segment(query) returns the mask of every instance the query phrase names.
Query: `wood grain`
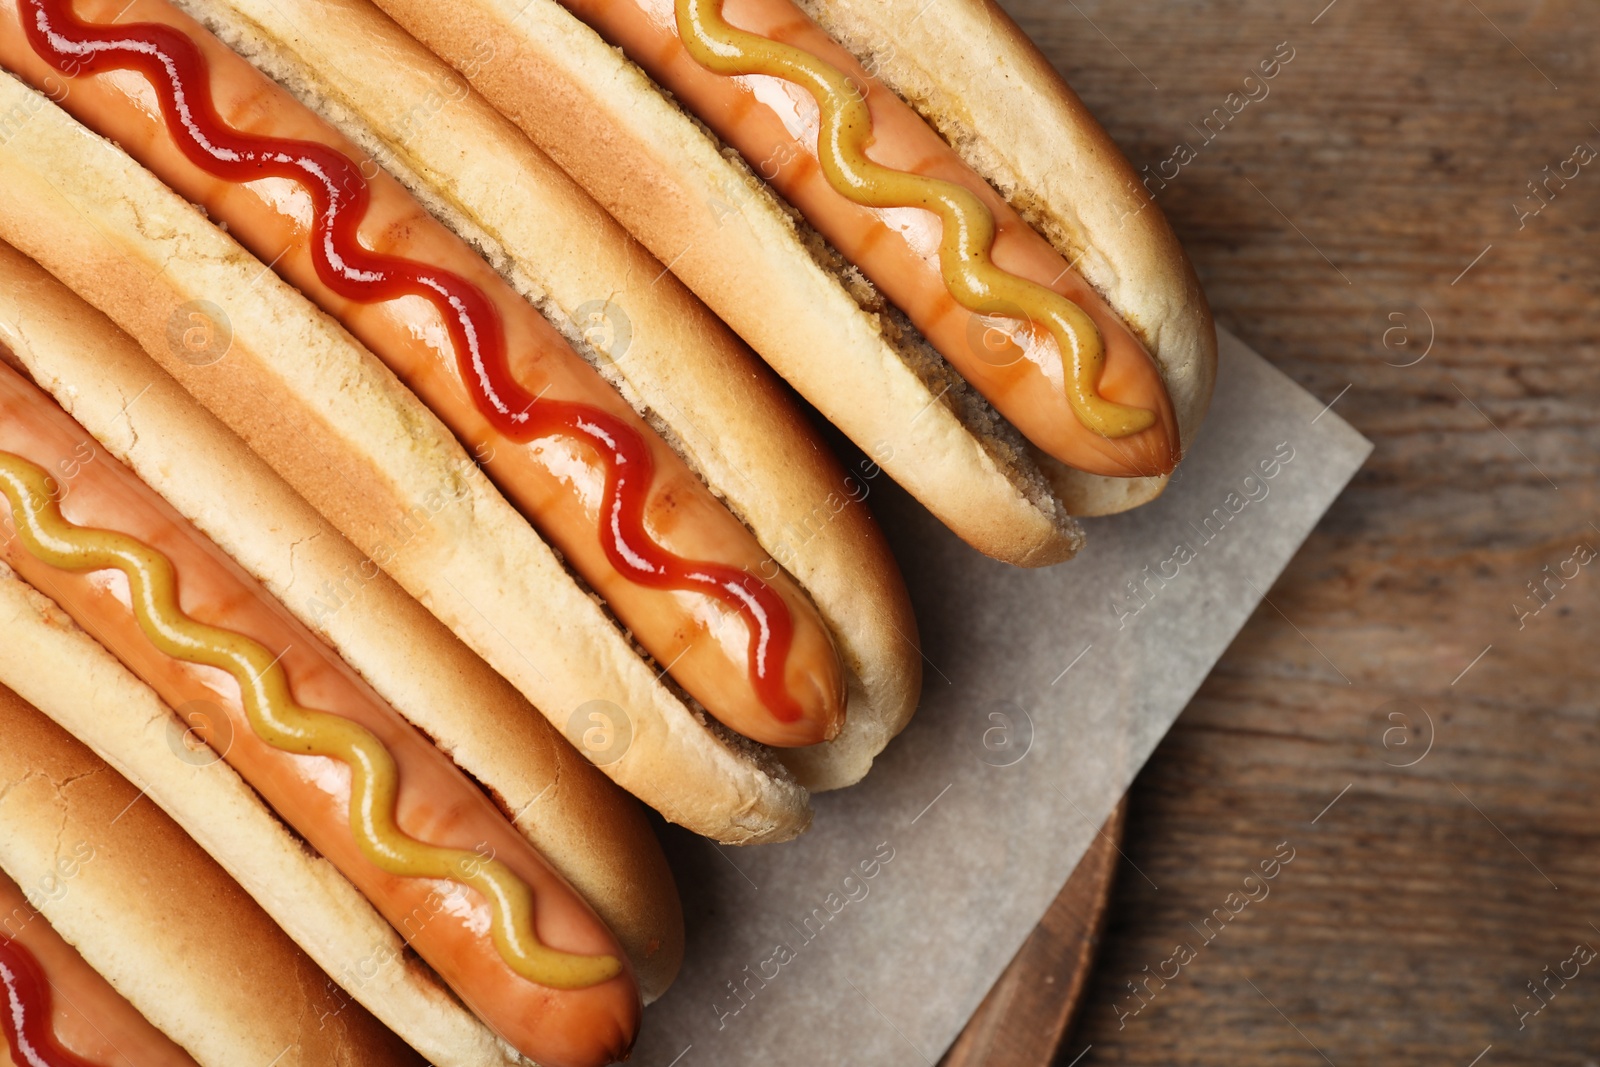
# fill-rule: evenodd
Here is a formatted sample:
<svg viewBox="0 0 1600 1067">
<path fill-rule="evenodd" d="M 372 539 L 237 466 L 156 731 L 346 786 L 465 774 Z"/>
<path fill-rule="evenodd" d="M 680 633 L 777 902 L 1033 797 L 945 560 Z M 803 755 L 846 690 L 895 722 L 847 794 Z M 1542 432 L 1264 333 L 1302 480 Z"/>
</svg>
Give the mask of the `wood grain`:
<svg viewBox="0 0 1600 1067">
<path fill-rule="evenodd" d="M 1528 183 L 1558 172 L 1580 142 L 1600 151 L 1600 10 L 1586 0 L 1212 0 L 1005 0 L 1138 166 L 1157 166 L 1186 141 L 1196 155 L 1157 195 L 1195 261 L 1221 321 L 1373 439 L 1377 451 L 1252 618 L 1132 790 L 1126 853 L 1151 878 L 1123 877 L 1080 1023 L 1059 1062 L 1162 1065 L 1473 1064 L 1593 1065 L 1600 1050 L 1600 960 L 1565 983 L 1551 978 L 1581 941 L 1600 949 L 1600 864 L 1595 815 L 1600 788 L 1600 564 L 1567 563 L 1580 543 L 1600 549 L 1595 410 L 1600 407 L 1600 160 L 1548 185 L 1536 215 Z M 1200 926 L 1282 842 L 1296 853 L 1263 898 L 1205 940 Z M 1284 42 L 1295 53 L 1260 101 L 1248 104 L 1207 141 L 1195 130 Z M 1518 622 L 1546 568 L 1576 575 L 1545 586 L 1548 606 Z M 1172 981 L 1153 978 L 1182 944 L 1194 953 Z"/>
</svg>

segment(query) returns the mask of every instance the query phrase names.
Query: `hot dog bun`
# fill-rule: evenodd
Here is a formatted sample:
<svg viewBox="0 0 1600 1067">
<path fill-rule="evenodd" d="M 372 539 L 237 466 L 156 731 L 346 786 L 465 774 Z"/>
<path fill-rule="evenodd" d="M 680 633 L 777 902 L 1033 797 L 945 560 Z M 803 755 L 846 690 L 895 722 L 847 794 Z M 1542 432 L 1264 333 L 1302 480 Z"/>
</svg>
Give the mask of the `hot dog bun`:
<svg viewBox="0 0 1600 1067">
<path fill-rule="evenodd" d="M 381 100 L 424 93 L 449 75 L 444 67 L 370 9 L 353 3 L 332 6 L 326 38 L 300 42 L 276 5 L 190 5 L 234 44 L 393 168 L 439 214 L 557 320 L 598 291 L 627 309 L 635 340 L 611 376 L 788 569 L 802 579 L 828 623 L 849 673 L 850 701 L 844 734 L 829 744 L 777 755 L 715 729 L 628 646 L 627 638 L 475 469 L 439 424 L 348 338 L 144 173 L 32 97 L 11 102 L 40 112 L 2 152 L 48 197 L 42 218 L 21 193 L 9 201 L 0 231 L 119 323 L 363 549 L 509 678 L 565 731 L 579 708 L 599 699 L 623 708 L 632 728 L 631 748 L 605 771 L 676 821 L 724 841 L 778 839 L 799 832 L 809 818 L 802 785 L 823 789 L 856 781 L 913 710 L 920 677 L 914 626 L 894 565 L 843 475 L 747 352 L 504 121 L 473 95 L 452 100 L 402 144 L 380 142 L 362 113 L 385 114 Z M 216 368 L 187 365 L 167 344 L 167 322 L 179 304 L 209 299 L 227 309 L 234 347 Z M 397 548 L 383 540 L 387 525 L 418 508 L 431 518 L 426 530 Z M 394 72 L 399 81 L 376 78 L 366 99 L 350 73 Z M 158 235 L 140 229 L 140 217 L 155 214 L 171 224 Z M 466 497 L 469 506 L 440 513 L 428 501 Z M 65 181 L 88 166 L 115 180 Z M 327 60 L 359 48 L 373 62 Z M 292 349 L 299 369 L 282 371 Z M 460 148 L 490 145 L 483 157 Z"/>
<path fill-rule="evenodd" d="M 44 918 L 8 913 L 5 933 L 14 937 L 44 920 L 141 1013 L 205 1067 L 251 1063 L 295 1065 L 421 1064 L 421 1060 L 359 1005 L 345 997 L 218 865 L 133 785 L 14 693 L 0 685 L 0 822 L 0 867 Z M 94 1025 L 96 1004 L 73 1001 Z"/>
<path fill-rule="evenodd" d="M 1030 446 L 946 364 L 908 321 L 731 151 L 669 99 L 645 74 L 553 0 L 475 0 L 443 10 L 419 0 L 377 0 L 391 16 L 447 59 L 629 228 L 804 395 L 965 540 L 989 554 L 1025 566 L 1058 562 L 1077 551 L 1082 534 L 1071 516 L 1117 512 L 1154 498 L 1166 478 L 1112 479 L 1073 471 Z M 1099 291 L 1156 360 L 1176 413 L 1182 449 L 1191 442 L 1209 400 L 1215 372 L 1215 334 L 1207 304 L 1174 235 L 1108 137 L 1013 22 L 989 0 L 906 6 L 872 0 L 810 0 L 803 8 L 910 104 Z M 493 55 L 472 54 L 479 41 L 494 41 Z M 655 17 L 671 17 L 670 5 L 656 5 Z"/>
<path fill-rule="evenodd" d="M 17 250 L 0 242 L 0 354 L 52 395 L 107 450 L 204 532 L 357 670 L 374 688 L 490 792 L 522 833 L 589 900 L 630 952 L 646 999 L 653 1000 L 668 988 L 683 960 L 682 920 L 673 879 L 647 821 L 510 686 L 395 583 L 375 568 L 238 439 L 198 405 L 125 334 Z M 329 588 L 350 587 L 354 576 L 357 590 L 331 610 Z"/>
</svg>

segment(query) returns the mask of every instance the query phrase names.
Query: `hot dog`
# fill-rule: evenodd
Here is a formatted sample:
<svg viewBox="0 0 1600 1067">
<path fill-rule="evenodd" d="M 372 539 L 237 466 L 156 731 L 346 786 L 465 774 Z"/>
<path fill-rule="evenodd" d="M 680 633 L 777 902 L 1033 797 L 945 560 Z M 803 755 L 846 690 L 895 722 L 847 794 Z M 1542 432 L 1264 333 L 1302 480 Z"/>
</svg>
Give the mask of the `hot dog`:
<svg viewBox="0 0 1600 1067">
<path fill-rule="evenodd" d="M 128 781 L 10 690 L 0 687 L 0 791 L 0 817 L 7 830 L 0 844 L 0 1014 L 0 1063 L 22 1067 L 188 1067 L 274 1061 L 295 1067 L 336 1063 L 420 1065 L 421 1059 L 338 990 L 218 865 Z"/>
<path fill-rule="evenodd" d="M 403 721 L 332 653 L 230 564 L 229 560 L 113 459 L 85 466 L 59 501 L 49 472 L 82 457 L 86 434 L 11 371 L 0 372 L 0 493 L 8 501 L 12 531 L 3 556 L 8 565 L 92 632 L 171 707 L 186 708 L 223 757 L 303 838 L 347 878 L 487 1024 L 526 1056 L 550 1064 L 605 1064 L 625 1056 L 638 1026 L 639 993 L 620 945 L 587 904 L 434 745 Z M 436 903 L 438 880 L 454 887 L 448 907 Z"/>
<path fill-rule="evenodd" d="M 562 555 L 524 564 L 532 545 L 503 520 L 475 524 L 480 559 L 470 587 L 422 560 L 422 537 L 396 548 L 376 535 L 380 514 L 428 509 L 414 472 L 382 446 L 382 433 L 415 440 L 417 409 L 403 396 L 362 397 L 350 423 L 328 432 L 327 393 L 308 372 L 285 380 L 281 355 L 257 352 L 273 382 L 188 365 L 163 347 L 150 299 L 171 311 L 192 294 L 166 270 L 152 279 L 147 268 L 166 261 L 160 242 L 119 241 L 123 272 L 154 288 L 136 303 L 98 267 L 108 249 L 68 249 L 61 237 L 82 224 L 81 201 L 44 222 L 18 205 L 0 231 L 118 320 L 346 532 L 565 728 L 579 708 L 596 699 L 620 706 L 633 722 L 634 749 L 606 771 L 672 818 L 726 841 L 785 836 L 805 826 L 804 799 L 770 753 L 700 727 L 675 692 L 628 663 L 627 640 L 580 600 L 595 592 L 656 664 L 734 734 L 776 747 L 815 746 L 784 758 L 804 784 L 821 789 L 855 780 L 914 709 L 919 663 L 903 587 L 852 487 L 745 352 L 681 291 L 652 305 L 634 335 L 682 313 L 703 336 L 659 336 L 615 378 L 626 394 L 648 394 L 648 421 L 625 402 L 512 285 L 540 252 L 522 235 L 496 228 L 504 208 L 441 183 L 456 228 L 493 247 L 498 273 L 373 160 L 419 168 L 462 151 L 406 145 L 365 150 L 181 13 L 159 1 L 122 7 L 23 0 L 0 10 L 15 25 L 0 33 L 0 63 L 50 93 L 88 126 L 111 136 L 345 325 L 427 404 Z M 346 45 L 425 81 L 446 69 L 369 7 L 338 4 Z M 195 8 L 290 84 L 360 62 L 308 67 L 234 4 Z M 525 163 L 544 201 L 626 249 L 623 235 L 544 161 Z M 538 155 L 480 100 L 454 100 L 468 121 L 530 161 Z M 433 481 L 474 478 L 473 493 L 493 494 L 439 442 L 424 462 Z M 685 361 L 671 353 L 697 343 L 699 373 L 683 394 L 664 387 Z M 360 108 L 329 107 L 318 82 L 304 91 L 370 141 Z M 55 169 L 81 169 L 85 143 L 67 136 Z M 827 520 L 796 549 L 784 532 L 821 511 Z M 13 158 L 75 200 L 39 156 Z M 326 384 L 349 379 L 318 350 L 312 357 Z M 291 420 L 322 424 L 315 455 Z M 705 418 L 668 415 L 691 393 Z M 699 474 L 671 447 L 697 435 L 705 445 L 685 448 Z M 84 238 L 98 245 L 108 232 L 101 219 Z M 360 361 L 341 334 L 339 359 Z M 548 606 L 558 622 L 525 619 Z M 191 131 L 177 102 L 195 106 Z M 774 453 L 792 460 L 775 479 Z M 629 251 L 624 276 L 645 258 Z M 243 354 L 237 327 L 229 360 Z M 517 559 L 516 577 L 494 573 Z"/>
<path fill-rule="evenodd" d="M 0 487 L 9 517 L 0 556 L 89 629 L 123 661 L 86 674 L 86 692 L 73 692 L 59 678 L 106 654 L 34 601 L 14 577 L 2 589 L 0 678 L 134 774 L 354 997 L 437 1063 L 505 1063 L 505 1042 L 548 1063 L 601 1063 L 625 1053 L 637 1025 L 640 994 L 659 995 L 681 959 L 681 918 L 665 860 L 638 812 L 496 676 L 379 573 L 316 634 L 286 606 L 360 556 L 117 330 L 14 251 L 0 247 L 0 275 L 21 307 L 0 308 L 8 356 L 58 391 L 104 436 L 93 438 L 15 370 L 0 366 Z M 172 718 L 126 671 L 131 670 L 167 699 L 227 762 L 189 768 L 150 732 L 151 715 Z M 231 558 L 174 509 L 173 503 L 193 509 L 237 554 Z M 108 687 L 145 693 L 115 716 L 96 695 Z M 118 461 L 121 455 L 172 490 L 170 503 Z M 264 797 L 321 858 L 296 843 L 256 796 Z M 262 572 L 287 598 L 272 598 L 240 565 Z M 397 707 L 451 750 L 450 758 L 396 712 Z M 439 986 L 440 977 L 483 1019 L 476 1020 Z M 114 539 L 114 557 L 94 555 L 93 541 Z M 407 964 L 402 948 L 420 953 L 434 971 Z M 361 777 L 331 769 L 354 764 L 367 769 Z M 117 567 L 154 577 L 145 587 Z M 154 598 L 128 598 L 136 585 Z"/>
<path fill-rule="evenodd" d="M 1205 300 L 1175 239 L 1108 138 L 1007 16 L 988 0 L 909 5 L 870 0 L 470 0 L 445 12 L 419 0 L 377 0 L 383 9 L 451 62 L 632 230 L 816 406 L 862 446 L 889 454 L 884 466 L 968 542 L 1018 564 L 1051 564 L 1074 553 L 1081 537 L 1069 515 L 1119 511 L 1156 496 L 1200 424 L 1214 379 L 1215 337 Z M 492 56 L 471 53 L 484 40 L 496 42 Z"/>
</svg>

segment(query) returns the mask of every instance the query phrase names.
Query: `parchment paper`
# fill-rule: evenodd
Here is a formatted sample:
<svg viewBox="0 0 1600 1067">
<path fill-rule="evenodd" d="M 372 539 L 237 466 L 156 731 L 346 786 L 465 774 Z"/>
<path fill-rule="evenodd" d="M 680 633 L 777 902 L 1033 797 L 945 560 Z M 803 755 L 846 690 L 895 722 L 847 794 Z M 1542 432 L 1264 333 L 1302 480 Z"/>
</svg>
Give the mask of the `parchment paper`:
<svg viewBox="0 0 1600 1067">
<path fill-rule="evenodd" d="M 924 642 L 926 681 L 920 712 L 860 786 L 817 797 L 815 827 L 795 843 L 728 849 L 676 830 L 667 835 L 689 923 L 688 960 L 669 995 L 650 1008 L 634 1062 L 644 1067 L 932 1065 L 955 1037 L 1042 915 L 1145 760 L 1321 516 L 1372 448 L 1345 422 L 1231 336 L 1224 335 L 1214 403 L 1201 436 L 1162 499 L 1129 515 L 1088 522 L 1089 546 L 1075 561 L 1044 571 L 1014 570 L 971 551 L 881 477 L 868 498 L 892 539 L 913 593 Z"/>
</svg>

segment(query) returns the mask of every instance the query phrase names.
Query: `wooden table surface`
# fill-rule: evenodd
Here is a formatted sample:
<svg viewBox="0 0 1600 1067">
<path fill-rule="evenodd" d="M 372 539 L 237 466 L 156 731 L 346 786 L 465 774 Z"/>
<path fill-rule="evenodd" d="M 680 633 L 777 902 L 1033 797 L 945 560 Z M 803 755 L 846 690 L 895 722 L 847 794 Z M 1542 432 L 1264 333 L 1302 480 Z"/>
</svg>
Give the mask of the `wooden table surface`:
<svg viewBox="0 0 1600 1067">
<path fill-rule="evenodd" d="M 1057 1063 L 1184 1065 L 1595 1065 L 1600 1054 L 1600 948 L 1600 746 L 1600 560 L 1600 521 L 1596 473 L 1600 361 L 1600 7 L 1591 0 L 1004 0 L 1137 164 L 1155 172 L 1184 143 L 1194 154 L 1157 194 L 1196 263 L 1220 320 L 1376 442 L 1376 452 L 1257 611 L 1132 790 L 1124 866 L 1088 999 Z M 1274 853 L 1293 856 L 1268 883 L 1245 879 Z M 1264 84 L 1245 77 L 1276 53 L 1293 56 Z"/>
</svg>

